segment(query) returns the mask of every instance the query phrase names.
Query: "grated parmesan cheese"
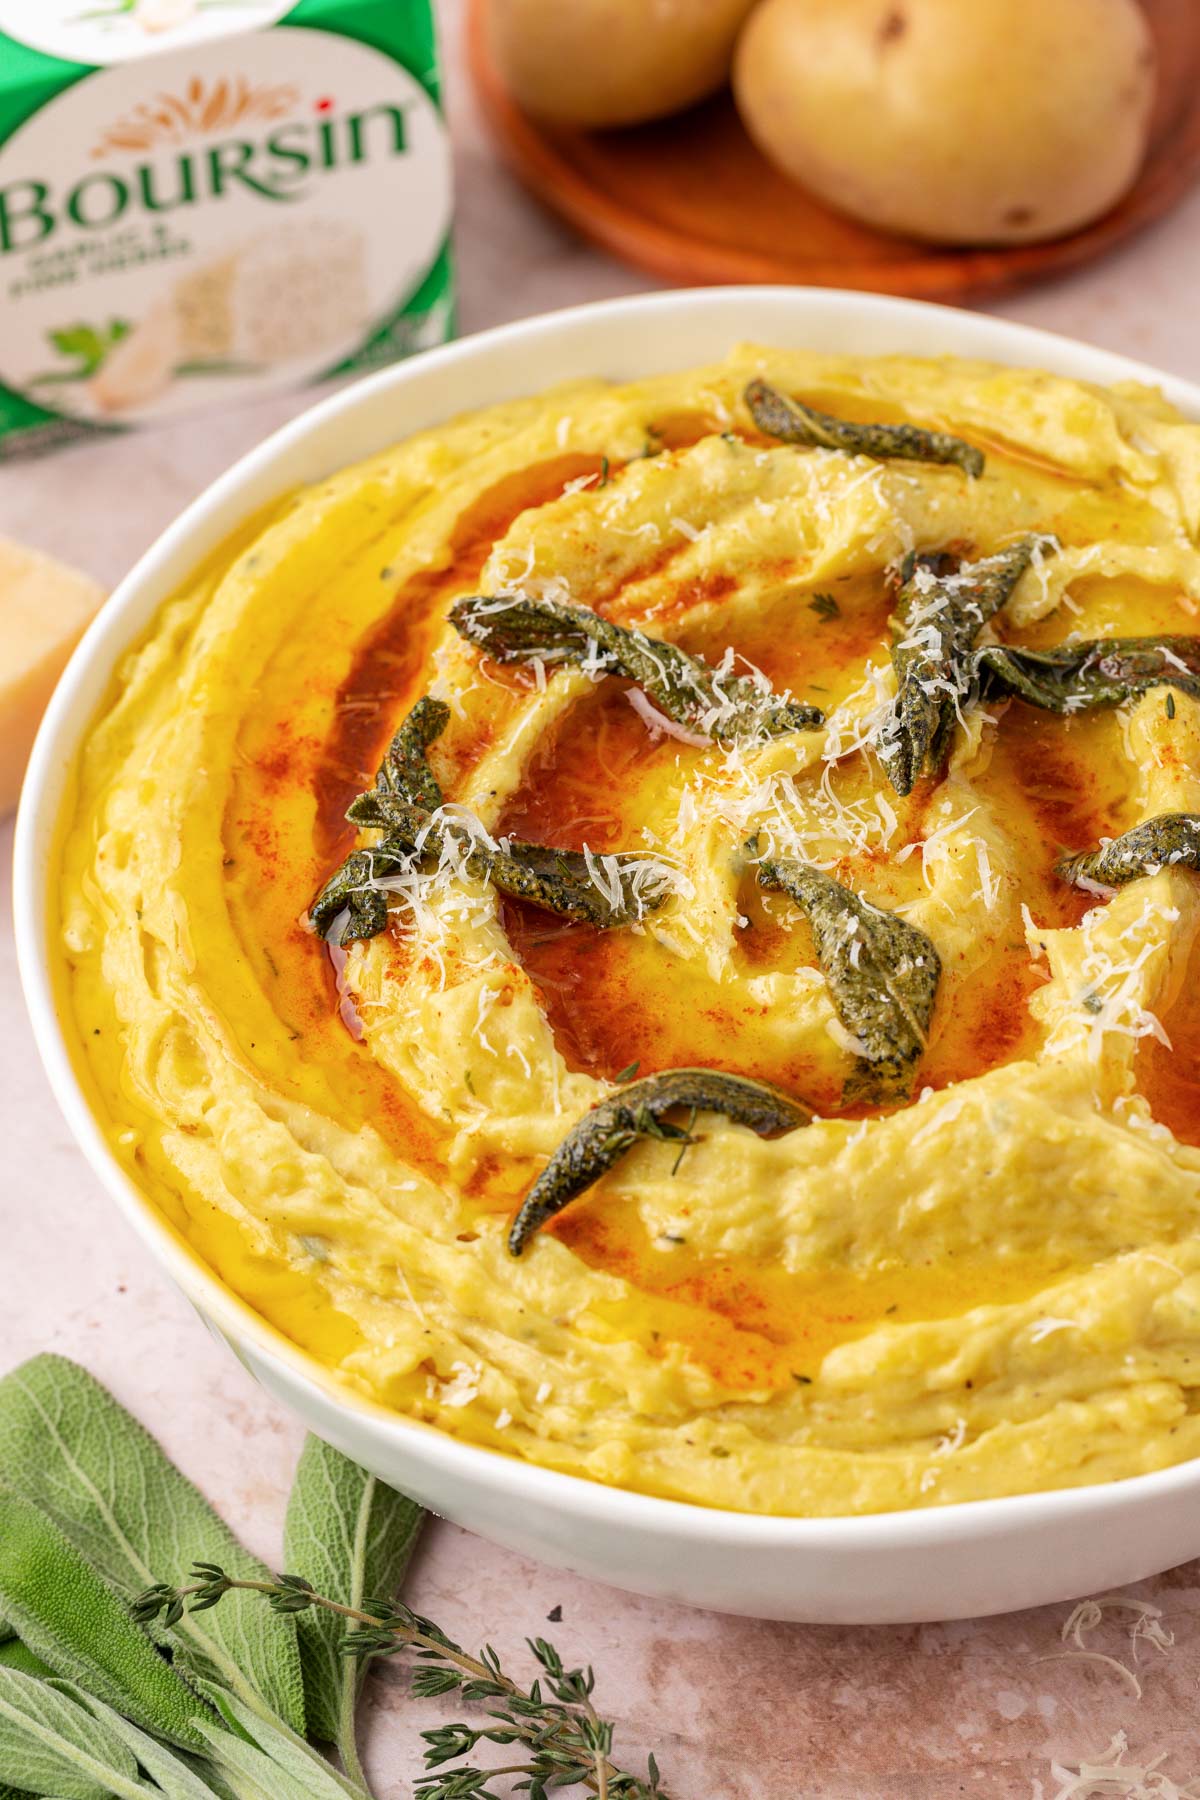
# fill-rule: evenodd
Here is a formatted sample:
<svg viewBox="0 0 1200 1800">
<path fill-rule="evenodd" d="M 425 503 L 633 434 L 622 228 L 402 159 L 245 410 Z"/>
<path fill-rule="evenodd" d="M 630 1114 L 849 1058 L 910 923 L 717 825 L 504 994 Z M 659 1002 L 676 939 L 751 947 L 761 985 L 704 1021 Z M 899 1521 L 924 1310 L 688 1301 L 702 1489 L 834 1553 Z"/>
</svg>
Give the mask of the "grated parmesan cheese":
<svg viewBox="0 0 1200 1800">
<path fill-rule="evenodd" d="M 1177 1783 L 1162 1767 L 1167 1753 L 1161 1753 L 1139 1766 L 1125 1761 L 1128 1744 L 1127 1733 L 1122 1729 L 1116 1732 L 1106 1750 L 1091 1760 L 1084 1759 L 1073 1768 L 1057 1761 L 1051 1763 L 1050 1774 L 1060 1785 L 1049 1800 L 1146 1800 L 1200 1800 L 1200 1774 Z"/>
</svg>

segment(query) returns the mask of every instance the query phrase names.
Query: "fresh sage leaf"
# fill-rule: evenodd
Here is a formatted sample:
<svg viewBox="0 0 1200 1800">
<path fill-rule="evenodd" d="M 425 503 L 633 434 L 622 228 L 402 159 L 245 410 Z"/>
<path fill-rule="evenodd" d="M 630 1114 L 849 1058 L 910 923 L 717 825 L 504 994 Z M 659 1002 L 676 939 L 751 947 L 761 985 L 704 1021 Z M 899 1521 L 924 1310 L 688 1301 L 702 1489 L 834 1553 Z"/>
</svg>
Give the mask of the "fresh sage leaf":
<svg viewBox="0 0 1200 1800">
<path fill-rule="evenodd" d="M 824 716 L 818 708 L 775 695 L 765 683 L 713 666 L 671 643 L 616 624 L 584 606 L 522 595 L 474 596 L 460 598 L 451 609 L 450 619 L 462 635 L 496 661 L 507 663 L 573 663 L 592 675 L 619 674 L 641 687 L 665 717 L 700 737 L 722 743 L 753 740 L 820 727 Z"/>
<path fill-rule="evenodd" d="M 364 1800 L 364 1789 L 343 1777 L 280 1724 L 246 1706 L 231 1694 L 208 1686 L 205 1690 L 225 1722 L 208 1721 L 203 1728 L 208 1741 L 208 1753 L 217 1767 L 237 1787 L 240 1780 L 254 1783 L 272 1800 Z"/>
<path fill-rule="evenodd" d="M 198 1726 L 209 1710 L 138 1626 L 122 1600 L 43 1511 L 12 1489 L 0 1487 L 0 1599 L 26 1645 L 61 1678 L 75 1683 L 160 1736 L 192 1749 L 202 1744 Z"/>
<path fill-rule="evenodd" d="M 391 1488 L 315 1436 L 306 1439 L 289 1498 L 284 1537 L 284 1563 L 289 1572 L 303 1576 L 325 1597 L 361 1611 L 368 1596 L 390 1597 L 397 1592 L 426 1517 L 418 1503 Z M 297 1616 L 304 1674 L 309 1734 L 337 1745 L 349 1772 L 360 1775 L 354 1728 L 355 1707 L 369 1661 L 342 1652 L 349 1622 L 322 1608 L 312 1608 Z"/>
<path fill-rule="evenodd" d="M 0 1667 L 12 1669 L 39 1679 L 55 1679 L 55 1671 L 27 1647 L 20 1638 L 14 1637 L 0 1644 Z"/>
<path fill-rule="evenodd" d="M 908 558 L 893 620 L 892 660 L 897 680 L 897 693 L 891 713 L 878 735 L 877 752 L 895 790 L 907 796 L 923 771 L 938 771 L 947 753 L 959 708 L 975 683 L 975 667 L 970 653 L 980 630 L 1006 603 L 1037 550 L 1046 551 L 1053 540 L 1030 536 L 985 559 L 956 566 L 942 555 Z"/>
<path fill-rule="evenodd" d="M 152 1791 L 141 1784 L 134 1754 L 110 1726 L 53 1685 L 11 1669 L 0 1668 L 0 1766 L 6 1779 L 22 1784 L 17 1791 L 62 1800 L 106 1800 L 113 1794 L 140 1798 Z"/>
<path fill-rule="evenodd" d="M 1167 635 L 1159 637 L 1109 638 L 1071 643 L 1046 652 L 991 644 L 974 652 L 980 695 L 986 700 L 1014 696 L 1031 705 L 1065 715 L 1101 708 L 1113 708 L 1155 686 L 1174 687 L 1200 699 L 1200 637 Z"/>
<path fill-rule="evenodd" d="M 520 1256 L 533 1235 L 551 1218 L 604 1175 L 640 1139 L 657 1139 L 686 1146 L 692 1141 L 691 1130 L 666 1118 L 671 1111 L 719 1113 L 763 1136 L 777 1136 L 810 1123 L 811 1111 L 787 1094 L 764 1083 L 712 1069 L 680 1068 L 645 1077 L 624 1087 L 601 1102 L 570 1130 L 528 1193 L 511 1227 L 507 1246 L 512 1256 Z"/>
<path fill-rule="evenodd" d="M 873 905 L 825 873 L 798 860 L 765 858 L 757 865 L 758 882 L 764 889 L 784 891 L 804 911 L 811 927 L 819 963 L 841 1024 L 862 1045 L 853 1076 L 846 1082 L 845 1100 L 899 1100 L 910 1096 L 919 1060 L 925 1049 L 941 971 L 940 957 L 929 937 L 896 914 Z M 753 839 L 747 852 L 758 854 Z"/>
<path fill-rule="evenodd" d="M 373 789 L 357 798 L 346 813 L 351 822 L 384 828 L 384 836 L 374 845 L 354 850 L 311 902 L 308 921 L 315 932 L 343 944 L 376 936 L 386 928 L 388 883 L 422 868 L 445 867 L 458 876 L 487 881 L 503 893 L 571 919 L 607 929 L 634 923 L 662 904 L 672 891 L 669 877 L 663 864 L 635 854 L 578 852 L 511 839 L 494 840 L 471 816 L 441 810 L 440 790 L 426 764 L 430 788 L 419 768 L 423 752 L 448 719 L 448 708 L 423 699 L 400 727 Z M 438 798 L 439 810 L 432 812 L 408 796 L 419 791 Z"/>
<path fill-rule="evenodd" d="M 173 1753 L 128 1720 L 83 1692 L 77 1692 L 72 1696 L 111 1738 L 119 1740 L 135 1758 L 137 1764 L 157 1785 L 153 1790 L 146 1788 L 146 1793 L 161 1793 L 163 1800 L 214 1800 L 215 1795 L 230 1795 L 231 1791 L 220 1779 L 201 1772 L 202 1765 L 180 1753 Z M 242 1796 L 233 1796 L 233 1800 L 242 1800 Z"/>
<path fill-rule="evenodd" d="M 1057 862 L 1056 871 L 1064 879 L 1078 886 L 1116 888 L 1142 876 L 1153 874 L 1164 868 L 1183 867 L 1200 871 L 1200 814 L 1169 813 L 1156 816 L 1094 850 L 1072 854 Z"/>
<path fill-rule="evenodd" d="M 787 395 L 759 378 L 748 383 L 743 396 L 756 426 L 767 435 L 792 444 L 837 450 L 883 460 L 898 459 L 957 465 L 974 479 L 982 474 L 985 464 L 983 452 L 954 435 L 903 424 L 864 423 L 842 419 L 811 407 Z"/>
<path fill-rule="evenodd" d="M 132 1599 L 155 1582 L 182 1583 L 196 1558 L 219 1562 L 241 1577 L 265 1577 L 270 1571 L 245 1551 L 195 1487 L 169 1461 L 153 1438 L 101 1385 L 76 1364 L 57 1356 L 42 1354 L 0 1380 L 0 1478 L 46 1512 L 111 1586 Z M 219 1680 L 246 1697 L 256 1695 L 298 1732 L 304 1729 L 302 1674 L 294 1621 L 271 1614 L 248 1593 L 236 1593 L 219 1613 L 186 1614 L 171 1642 L 177 1663 L 191 1674 Z"/>
</svg>

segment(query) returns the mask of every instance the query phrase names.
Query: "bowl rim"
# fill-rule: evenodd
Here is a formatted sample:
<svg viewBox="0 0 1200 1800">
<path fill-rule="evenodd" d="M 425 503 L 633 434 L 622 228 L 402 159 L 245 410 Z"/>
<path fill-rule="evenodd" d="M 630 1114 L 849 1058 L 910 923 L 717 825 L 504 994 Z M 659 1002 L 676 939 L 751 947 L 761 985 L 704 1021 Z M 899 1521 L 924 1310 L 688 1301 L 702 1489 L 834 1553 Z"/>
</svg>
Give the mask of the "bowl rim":
<svg viewBox="0 0 1200 1800">
<path fill-rule="evenodd" d="M 1049 371 L 1096 383 L 1139 382 L 1155 387 L 1184 414 L 1200 421 L 1200 385 L 1072 337 L 964 309 L 849 290 L 771 286 L 657 290 L 558 309 L 464 337 L 361 379 L 306 408 L 250 450 L 200 493 L 147 549 L 101 607 L 76 648 L 46 710 L 28 765 L 14 836 L 14 925 L 22 986 L 37 1048 L 57 1103 L 89 1165 L 134 1231 L 200 1314 L 240 1356 L 240 1344 L 323 1416 L 344 1413 L 374 1440 L 382 1438 L 462 1484 L 491 1490 L 497 1497 L 666 1539 L 736 1549 L 829 1553 L 969 1544 L 1029 1524 L 1080 1523 L 1140 1502 L 1167 1501 L 1200 1487 L 1200 1458 L 1119 1480 L 870 1514 L 822 1516 L 756 1514 L 645 1494 L 550 1468 L 457 1438 L 362 1395 L 281 1333 L 210 1270 L 116 1159 L 76 1071 L 59 1007 L 50 953 L 50 881 L 69 774 L 97 712 L 97 669 L 106 693 L 120 659 L 147 624 L 127 625 L 148 589 L 163 587 L 148 616 L 230 531 L 213 523 L 242 494 L 294 454 L 318 446 L 331 430 L 398 388 L 529 344 L 551 331 L 580 332 L 602 321 L 635 325 L 661 315 L 742 312 L 752 332 L 756 313 L 792 306 L 801 320 L 837 309 L 847 326 L 927 325 L 931 314 L 945 323 L 948 353 Z M 277 497 L 296 484 L 283 479 L 271 490 Z"/>
</svg>

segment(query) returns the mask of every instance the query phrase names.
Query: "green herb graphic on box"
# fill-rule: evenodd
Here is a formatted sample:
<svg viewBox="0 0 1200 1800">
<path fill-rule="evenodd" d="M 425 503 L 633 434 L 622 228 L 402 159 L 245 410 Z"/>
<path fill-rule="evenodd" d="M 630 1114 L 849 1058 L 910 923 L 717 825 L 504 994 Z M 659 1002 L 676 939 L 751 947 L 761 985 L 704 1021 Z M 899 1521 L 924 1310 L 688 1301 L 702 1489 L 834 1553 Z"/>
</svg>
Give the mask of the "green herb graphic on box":
<svg viewBox="0 0 1200 1800">
<path fill-rule="evenodd" d="M 113 320 L 103 329 L 81 324 L 47 333 L 50 344 L 62 356 L 73 359 L 74 366 L 66 369 L 51 369 L 32 378 L 28 384 L 30 391 L 66 383 L 88 382 L 101 374 L 120 345 L 129 342 L 136 329 L 128 320 Z M 261 365 L 212 358 L 177 362 L 164 372 L 168 380 L 207 375 L 248 375 L 257 373 Z M 136 351 L 136 338 L 132 347 Z"/>
<path fill-rule="evenodd" d="M 73 360 L 76 366 L 63 370 L 54 370 L 35 378 L 31 386 L 56 382 L 85 380 L 99 371 L 109 354 L 131 331 L 129 320 L 113 319 L 104 327 L 81 324 L 46 332 L 52 348 L 62 356 Z"/>
<path fill-rule="evenodd" d="M 101 430 L 134 427 L 370 369 L 444 340 L 454 328 L 449 253 L 450 169 L 429 0 L 399 8 L 378 0 L 300 0 L 280 22 L 278 0 L 113 0 L 43 25 L 38 17 L 21 45 L 11 24 L 0 28 L 0 299 L 6 322 L 0 346 L 0 458 Z M 80 67 L 87 54 L 104 67 Z"/>
</svg>

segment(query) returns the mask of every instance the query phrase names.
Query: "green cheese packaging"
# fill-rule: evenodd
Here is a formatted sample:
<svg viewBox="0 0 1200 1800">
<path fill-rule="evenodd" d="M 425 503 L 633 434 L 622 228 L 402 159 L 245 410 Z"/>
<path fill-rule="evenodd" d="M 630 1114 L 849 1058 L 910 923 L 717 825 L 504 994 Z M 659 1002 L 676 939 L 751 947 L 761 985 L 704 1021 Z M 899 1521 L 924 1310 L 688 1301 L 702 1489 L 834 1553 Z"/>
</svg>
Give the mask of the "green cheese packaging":
<svg viewBox="0 0 1200 1800">
<path fill-rule="evenodd" d="M 450 151 L 441 109 L 434 23 L 428 0 L 0 0 L 0 460 L 94 434 L 135 428 L 374 368 L 446 339 L 453 330 Z"/>
</svg>

